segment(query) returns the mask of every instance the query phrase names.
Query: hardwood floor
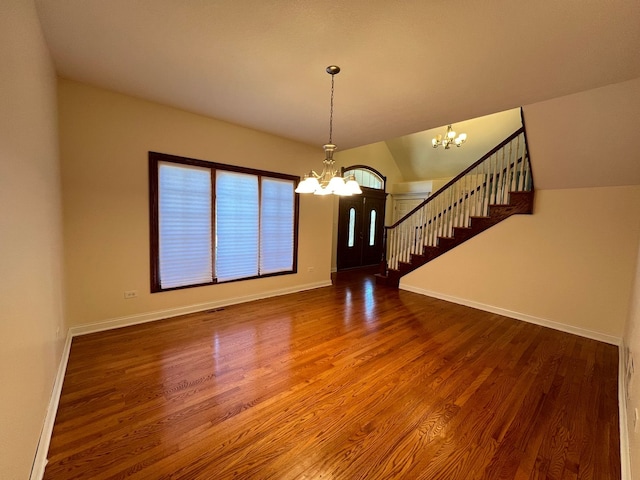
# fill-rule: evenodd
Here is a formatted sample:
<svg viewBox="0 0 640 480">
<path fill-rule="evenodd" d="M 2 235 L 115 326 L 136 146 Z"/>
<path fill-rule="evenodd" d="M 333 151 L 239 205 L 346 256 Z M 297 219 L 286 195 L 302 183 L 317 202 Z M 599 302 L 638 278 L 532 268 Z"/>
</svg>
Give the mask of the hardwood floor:
<svg viewBox="0 0 640 480">
<path fill-rule="evenodd" d="M 415 294 L 375 285 L 373 277 L 354 273 L 339 276 L 335 286 L 74 338 L 50 450 L 45 479 L 440 479 L 620 479 L 617 391 L 617 347 Z"/>
</svg>

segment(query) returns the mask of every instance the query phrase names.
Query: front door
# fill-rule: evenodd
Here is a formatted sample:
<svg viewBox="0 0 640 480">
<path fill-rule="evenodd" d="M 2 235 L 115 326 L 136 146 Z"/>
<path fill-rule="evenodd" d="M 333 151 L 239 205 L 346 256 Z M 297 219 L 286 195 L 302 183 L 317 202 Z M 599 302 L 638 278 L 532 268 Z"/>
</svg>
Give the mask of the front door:
<svg viewBox="0 0 640 480">
<path fill-rule="evenodd" d="M 363 194 L 339 198 L 339 206 L 337 262 L 337 270 L 380 264 L 382 256 L 382 243 L 384 227 L 385 201 L 386 194 L 382 191 L 362 188 Z"/>
</svg>

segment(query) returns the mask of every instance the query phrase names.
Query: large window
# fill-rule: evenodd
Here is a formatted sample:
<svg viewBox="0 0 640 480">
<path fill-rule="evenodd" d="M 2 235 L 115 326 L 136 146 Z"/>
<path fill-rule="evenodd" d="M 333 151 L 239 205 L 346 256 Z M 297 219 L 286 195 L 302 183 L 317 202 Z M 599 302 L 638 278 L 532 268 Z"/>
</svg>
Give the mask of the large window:
<svg viewBox="0 0 640 480">
<path fill-rule="evenodd" d="M 156 292 L 178 288 L 204 285 L 242 279 L 296 272 L 298 199 L 294 192 L 298 177 L 149 152 L 151 237 L 151 291 Z"/>
</svg>

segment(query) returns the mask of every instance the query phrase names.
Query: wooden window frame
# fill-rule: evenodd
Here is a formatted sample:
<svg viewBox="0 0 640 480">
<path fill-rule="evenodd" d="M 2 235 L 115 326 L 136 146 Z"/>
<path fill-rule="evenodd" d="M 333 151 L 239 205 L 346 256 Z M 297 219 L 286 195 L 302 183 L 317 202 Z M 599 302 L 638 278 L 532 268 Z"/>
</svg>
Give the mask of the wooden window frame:
<svg viewBox="0 0 640 480">
<path fill-rule="evenodd" d="M 212 243 L 211 248 L 215 251 L 215 227 L 216 171 L 221 170 L 256 175 L 258 179 L 259 188 L 261 188 L 261 177 L 281 179 L 293 182 L 294 188 L 299 182 L 301 177 L 286 174 L 208 161 L 149 151 L 148 155 L 149 175 L 150 263 L 150 287 L 151 293 L 155 293 L 225 283 L 297 273 L 299 213 L 299 195 L 294 193 L 293 246 L 293 259 L 292 270 L 263 274 L 220 282 L 215 277 L 215 255 L 213 255 L 213 281 L 204 283 L 167 288 L 161 288 L 159 257 L 159 193 L 158 182 L 159 162 L 164 162 L 208 168 L 211 170 L 211 179 L 212 205 L 211 209 L 212 223 Z M 259 206 L 262 201 L 259 195 Z"/>
</svg>

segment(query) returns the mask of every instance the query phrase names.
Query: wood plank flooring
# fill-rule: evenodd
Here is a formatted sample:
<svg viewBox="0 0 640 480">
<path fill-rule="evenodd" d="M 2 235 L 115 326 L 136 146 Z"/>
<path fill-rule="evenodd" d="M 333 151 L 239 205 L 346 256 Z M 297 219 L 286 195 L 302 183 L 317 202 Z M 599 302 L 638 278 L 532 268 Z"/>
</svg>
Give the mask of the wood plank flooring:
<svg viewBox="0 0 640 480">
<path fill-rule="evenodd" d="M 355 273 L 338 276 L 335 286 L 74 338 L 50 449 L 45 479 L 421 479 L 577 479 L 614 480 L 620 478 L 617 390 L 617 347 L 415 294 L 375 285 L 373 277 Z"/>
</svg>

